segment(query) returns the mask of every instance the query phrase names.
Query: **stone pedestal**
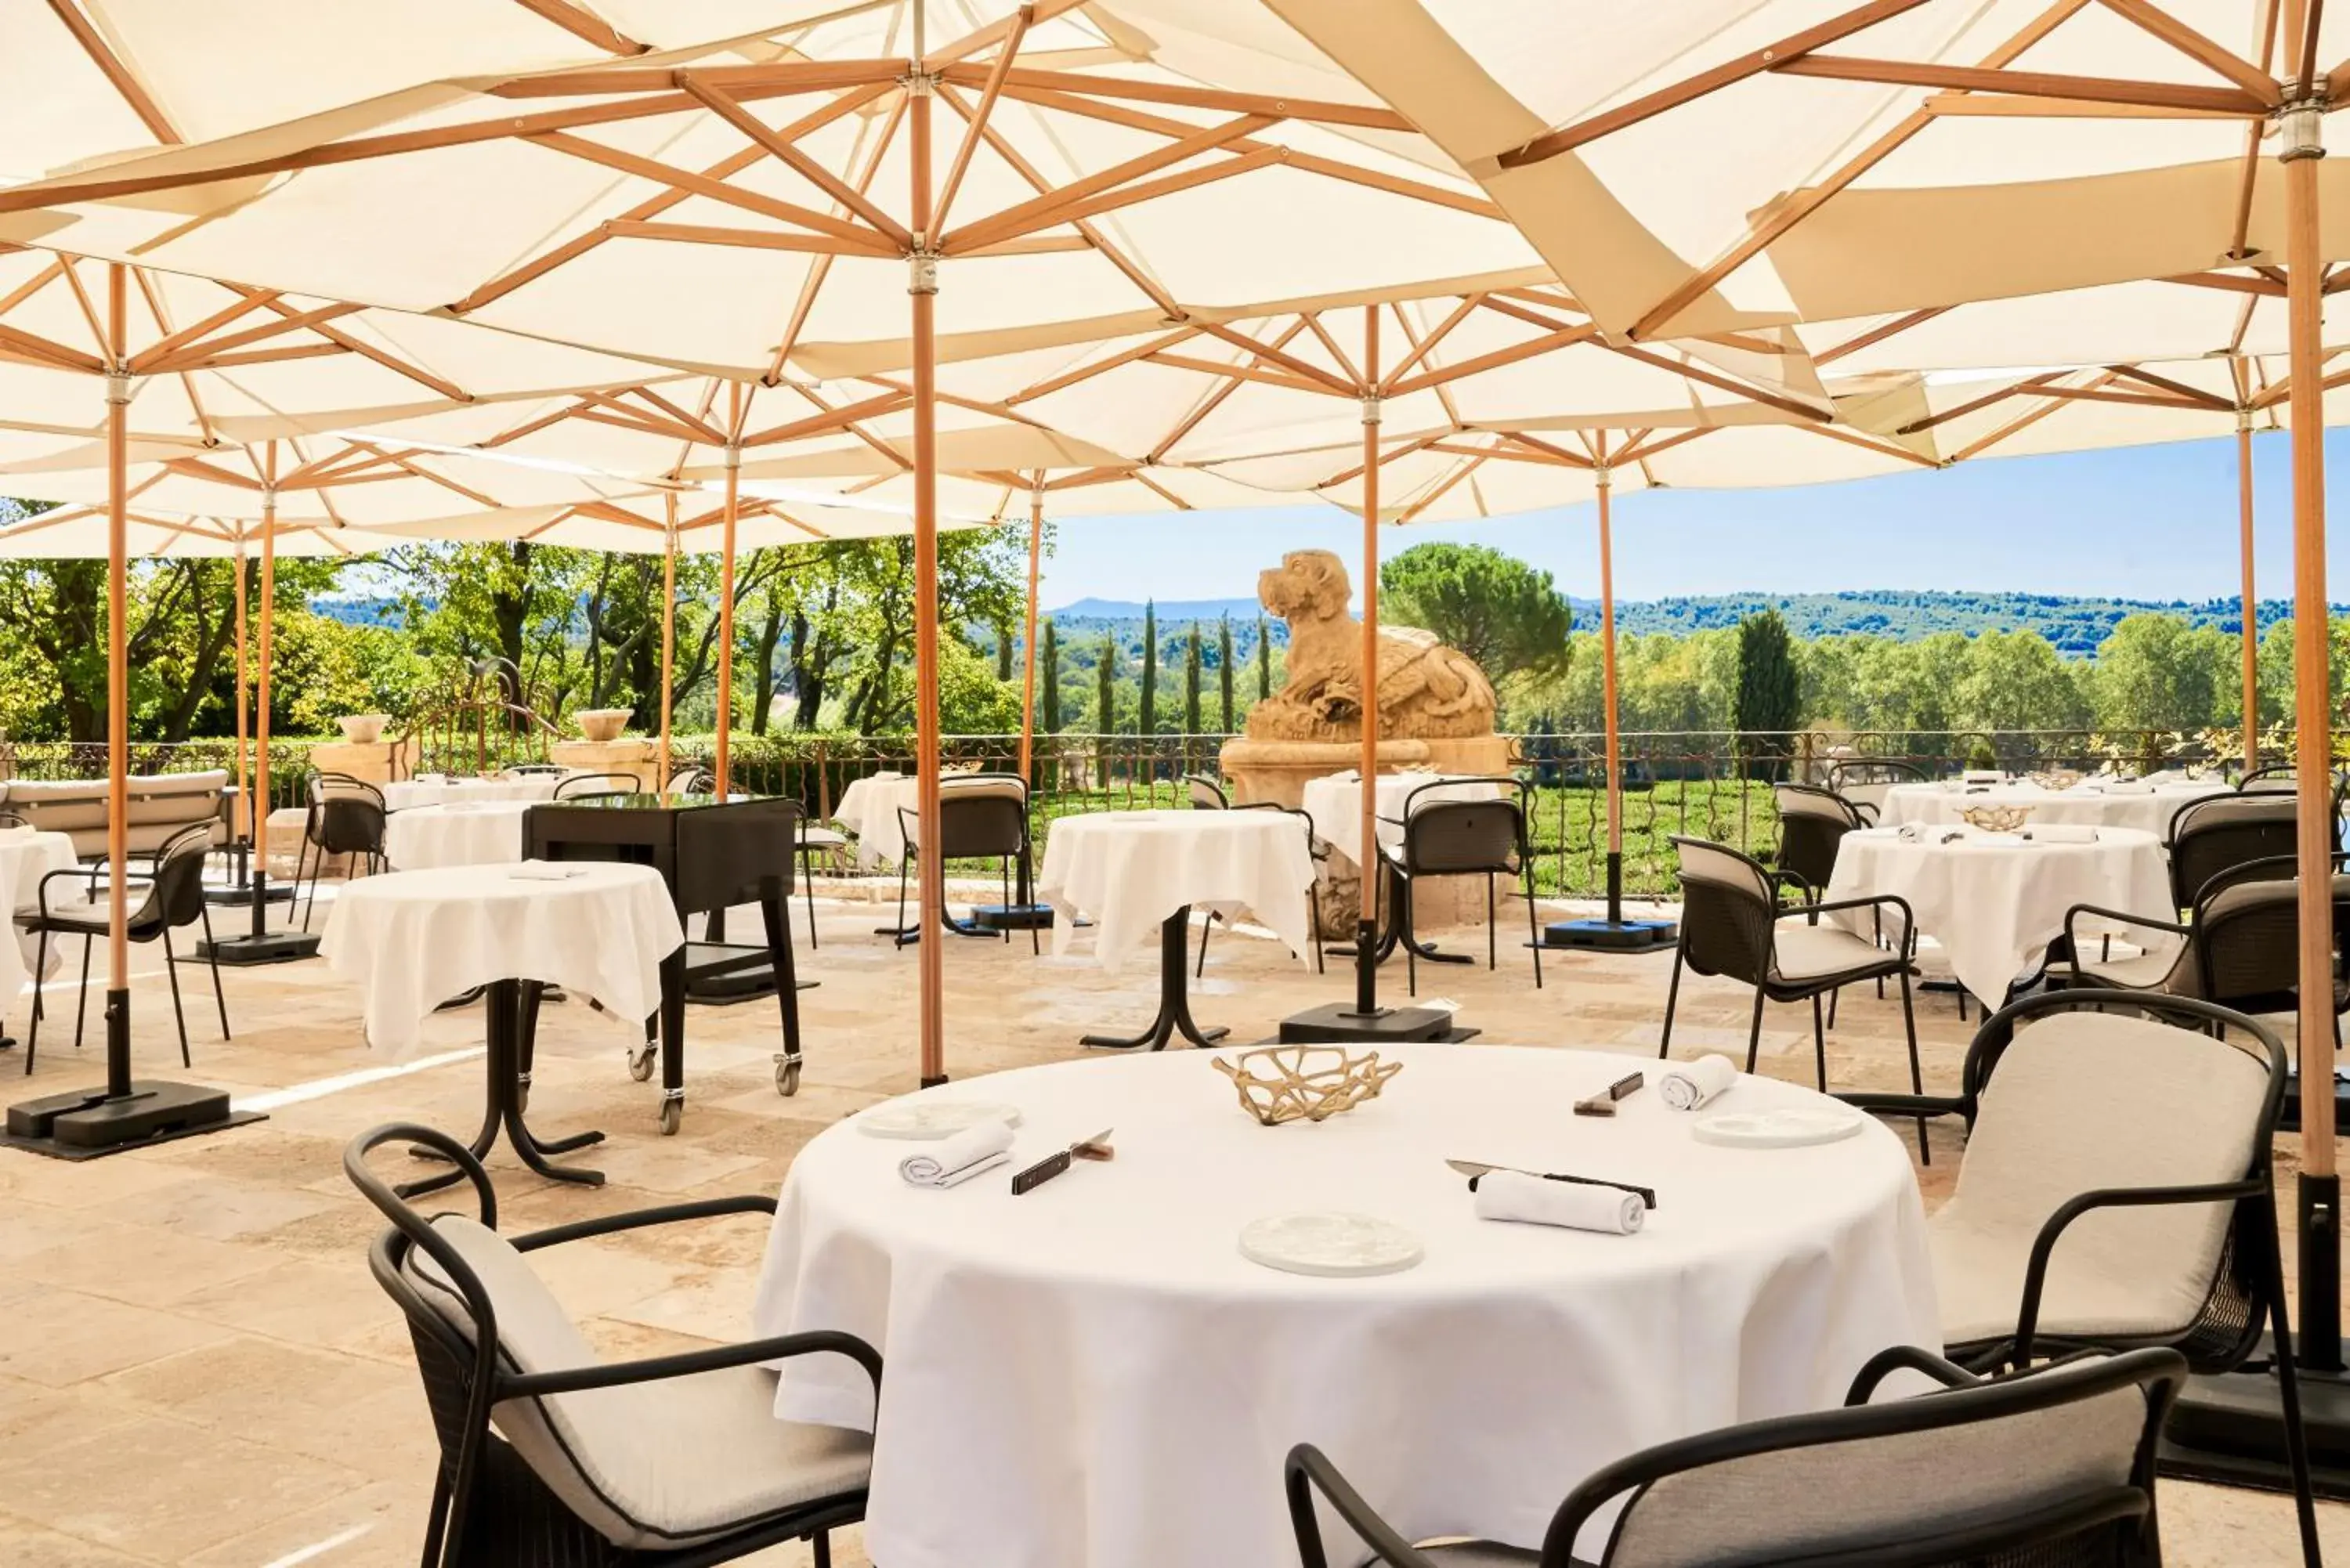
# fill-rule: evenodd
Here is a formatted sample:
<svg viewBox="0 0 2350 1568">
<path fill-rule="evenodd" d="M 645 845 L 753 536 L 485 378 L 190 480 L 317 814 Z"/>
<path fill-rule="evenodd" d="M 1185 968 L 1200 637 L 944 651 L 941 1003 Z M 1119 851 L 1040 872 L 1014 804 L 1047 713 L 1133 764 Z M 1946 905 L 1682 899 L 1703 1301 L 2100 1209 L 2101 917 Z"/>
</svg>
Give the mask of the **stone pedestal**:
<svg viewBox="0 0 2350 1568">
<path fill-rule="evenodd" d="M 639 788 L 649 793 L 658 784 L 658 749 L 654 741 L 634 737 L 623 737 L 608 741 L 567 740 L 552 742 L 547 750 L 550 763 L 577 772 L 627 774 L 637 779 Z"/>
<path fill-rule="evenodd" d="M 342 742 L 320 742 L 311 749 L 309 759 L 310 767 L 319 773 L 338 773 L 371 784 L 380 784 L 413 776 L 421 757 L 421 739 L 411 735 L 401 740 L 356 743 Z"/>
<path fill-rule="evenodd" d="M 1359 767 L 1360 744 L 1354 742 L 1267 741 L 1239 738 L 1226 742 L 1220 753 L 1220 769 L 1235 804 L 1272 803 L 1299 808 L 1307 780 Z M 1377 753 L 1382 773 L 1419 770 L 1450 774 L 1502 774 L 1509 769 L 1509 742 L 1498 734 L 1472 737 L 1381 740 Z M 1416 889 L 1416 925 L 1423 933 L 1455 926 L 1482 926 L 1487 914 L 1483 877 L 1422 877 Z M 1358 916 L 1360 894 L 1357 867 L 1335 854 L 1321 867 L 1315 891 L 1316 916 L 1326 940 L 1350 940 Z"/>
</svg>

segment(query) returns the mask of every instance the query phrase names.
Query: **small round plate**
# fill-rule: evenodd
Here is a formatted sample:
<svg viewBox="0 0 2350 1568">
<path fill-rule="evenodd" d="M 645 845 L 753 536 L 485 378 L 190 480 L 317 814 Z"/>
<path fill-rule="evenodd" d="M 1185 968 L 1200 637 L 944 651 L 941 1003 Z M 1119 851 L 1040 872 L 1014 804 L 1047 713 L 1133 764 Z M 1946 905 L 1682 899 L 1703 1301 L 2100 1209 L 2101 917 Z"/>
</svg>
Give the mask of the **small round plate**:
<svg viewBox="0 0 2350 1568">
<path fill-rule="evenodd" d="M 1835 1142 L 1856 1135 L 1866 1119 L 1862 1112 L 1841 1106 L 1794 1106 L 1764 1111 L 1724 1111 L 1700 1117 L 1692 1126 L 1692 1135 L 1698 1141 L 1724 1147 L 1755 1148 L 1789 1148 Z"/>
<path fill-rule="evenodd" d="M 1022 1120 L 1018 1108 L 994 1102 L 918 1096 L 876 1107 L 857 1117 L 854 1123 L 865 1136 L 895 1140 L 935 1140 L 949 1137 L 985 1121 L 1002 1121 L 1017 1127 Z"/>
<path fill-rule="evenodd" d="M 1341 1212 L 1310 1212 L 1257 1219 L 1244 1227 L 1239 1237 L 1242 1255 L 1263 1266 L 1296 1274 L 1325 1277 L 1360 1277 L 1400 1272 L 1418 1265 L 1425 1252 L 1418 1237 L 1397 1224 L 1370 1216 Z"/>
</svg>

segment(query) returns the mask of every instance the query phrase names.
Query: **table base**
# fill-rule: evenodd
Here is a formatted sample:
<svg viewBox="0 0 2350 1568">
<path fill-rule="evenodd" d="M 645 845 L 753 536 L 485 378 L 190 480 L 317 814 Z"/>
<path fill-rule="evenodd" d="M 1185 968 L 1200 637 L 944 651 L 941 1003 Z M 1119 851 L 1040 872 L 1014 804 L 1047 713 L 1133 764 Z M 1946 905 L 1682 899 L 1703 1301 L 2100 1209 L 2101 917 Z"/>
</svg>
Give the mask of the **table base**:
<svg viewBox="0 0 2350 1568">
<path fill-rule="evenodd" d="M 602 1171 L 553 1165 L 546 1157 L 569 1152 L 603 1141 L 603 1132 L 591 1131 L 543 1141 L 525 1125 L 525 1064 L 535 1031 L 542 982 L 506 979 L 490 982 L 486 991 L 485 1109 L 483 1125 L 468 1147 L 476 1159 L 486 1159 L 502 1129 L 525 1168 L 548 1179 L 600 1187 L 606 1179 Z M 463 1178 L 462 1170 L 452 1169 L 399 1186 L 400 1197 L 412 1197 L 452 1185 Z"/>
<path fill-rule="evenodd" d="M 1089 1034 L 1081 1037 L 1081 1044 L 1097 1049 L 1163 1049 L 1178 1032 L 1195 1046 L 1209 1047 L 1229 1035 L 1229 1029 L 1219 1027 L 1203 1030 L 1191 1017 L 1188 1005 L 1189 923 L 1192 907 L 1187 904 L 1163 920 L 1161 928 L 1161 982 L 1159 1012 L 1150 1027 L 1132 1037 Z"/>
</svg>

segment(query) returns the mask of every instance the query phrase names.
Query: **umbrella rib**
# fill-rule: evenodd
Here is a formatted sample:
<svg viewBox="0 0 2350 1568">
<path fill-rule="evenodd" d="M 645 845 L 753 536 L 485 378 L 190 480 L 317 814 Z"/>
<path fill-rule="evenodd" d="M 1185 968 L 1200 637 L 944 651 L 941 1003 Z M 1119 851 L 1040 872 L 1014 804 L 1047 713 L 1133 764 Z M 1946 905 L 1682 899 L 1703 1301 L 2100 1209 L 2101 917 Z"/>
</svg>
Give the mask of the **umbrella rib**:
<svg viewBox="0 0 2350 1568">
<path fill-rule="evenodd" d="M 819 211 L 745 190 L 660 161 L 620 151 L 567 132 L 550 131 L 523 139 L 530 142 L 641 179 L 857 244 L 890 249 L 890 237 L 876 228 L 838 218 Z"/>
<path fill-rule="evenodd" d="M 1123 78 L 1099 77 L 1073 72 L 1015 67 L 1005 74 L 1004 92 L 1060 91 L 1092 98 L 1132 99 L 1233 113 L 1418 134 L 1418 126 L 1390 108 L 1245 93 Z M 938 75 L 961 85 L 983 87 L 990 71 L 962 63 L 947 66 Z"/>
<path fill-rule="evenodd" d="M 1813 356 L 1814 367 L 1824 366 L 1876 345 L 1947 312 L 1950 306 L 1936 306 L 1907 313 Z"/>
<path fill-rule="evenodd" d="M 1399 362 L 1388 377 L 1388 385 L 1391 386 L 1423 359 L 1457 327 L 1472 314 L 1486 295 L 1473 293 L 1463 297 L 1447 317 L 1427 336 L 1415 344 L 1411 353 Z"/>
<path fill-rule="evenodd" d="M 205 361 L 225 351 L 297 331 L 356 312 L 364 307 L 354 304 L 336 303 L 210 340 L 192 343 L 160 353 L 151 348 L 148 355 L 133 357 L 131 369 L 139 373 L 161 373 L 187 368 Z"/>
<path fill-rule="evenodd" d="M 650 52 L 651 46 L 628 37 L 598 17 L 567 0 L 515 0 L 520 5 L 565 31 L 615 56 L 635 56 Z"/>
<path fill-rule="evenodd" d="M 1000 97 L 1004 80 L 1033 21 L 1034 10 L 1025 6 L 1013 15 L 994 62 L 929 215 L 932 237 L 947 233 L 947 215 Z"/>
<path fill-rule="evenodd" d="M 761 151 L 798 172 L 895 245 L 903 248 L 911 244 L 910 232 L 867 197 L 862 189 L 846 183 L 796 145 L 797 139 L 817 127 L 771 129 L 730 97 L 712 86 L 696 72 L 679 72 L 678 82 L 687 94 L 753 142 Z M 868 101 L 888 88 L 866 88 L 860 101 Z"/>
<path fill-rule="evenodd" d="M 1414 351 L 1413 358 L 1418 358 L 1423 350 L 1423 340 L 1415 331 L 1404 310 L 1400 301 L 1389 301 L 1388 307 L 1397 323 L 1401 335 Z M 1463 423 L 1451 391 L 1447 386 L 1440 384 L 1433 388 L 1435 395 L 1447 418 L 1457 427 Z"/>
<path fill-rule="evenodd" d="M 154 285 L 152 277 L 145 267 L 130 270 L 158 332 L 165 335 L 157 347 L 208 330 L 222 313 L 216 313 L 190 334 L 175 334 L 171 326 L 169 313 Z M 176 376 L 196 420 L 203 443 L 208 446 L 219 445 L 218 438 L 192 374 L 182 371 Z M 131 365 L 135 371 L 141 357 L 134 355 Z M 240 301 L 229 309 L 241 310 L 244 302 Z"/>
<path fill-rule="evenodd" d="M 766 380 L 779 382 L 787 369 L 789 355 L 799 340 L 830 271 L 832 257 L 821 255 L 811 266 L 804 278 L 791 316 L 769 364 Z M 908 99 L 901 96 L 892 104 L 853 189 L 861 197 L 871 185 L 905 116 Z M 714 381 L 710 391 L 714 398 Z"/>
<path fill-rule="evenodd" d="M 2181 53 L 2273 107 L 2282 97 L 2275 78 L 2266 70 L 2243 58 L 2147 0 L 2099 0 L 2103 5 Z"/>
<path fill-rule="evenodd" d="M 171 327 L 153 288 L 147 268 L 134 271 L 158 327 L 164 336 L 131 358 L 130 369 L 140 374 L 166 356 L 263 306 L 279 296 L 279 291 L 265 288 L 237 296 L 230 305 L 185 327 L 174 330 Z"/>
<path fill-rule="evenodd" d="M 159 142 L 176 145 L 184 140 L 154 98 L 82 14 L 74 0 L 49 0 L 50 8 L 130 109 Z"/>
<path fill-rule="evenodd" d="M 1243 116 L 1188 134 L 1170 143 L 1046 191 L 1032 200 L 1021 202 L 941 236 L 940 248 L 951 254 L 1070 221 L 1061 214 L 1090 215 L 1089 202 L 1107 192 L 1143 189 L 1128 182 L 1201 154 L 1216 151 L 1278 121 L 1271 116 Z M 987 127 L 981 112 L 991 100 L 985 98 L 972 112 L 968 129 L 983 134 Z"/>
<path fill-rule="evenodd" d="M 1332 335 L 1321 324 L 1318 311 L 1303 313 L 1301 318 L 1339 367 L 1350 392 L 1356 396 L 1373 395 L 1377 389 L 1366 386 L 1363 376 Z M 1390 307 L 1397 315 L 1399 321 L 1402 321 L 1400 306 L 1391 302 Z M 1405 328 L 1407 338 L 1411 336 L 1407 323 Z"/>
<path fill-rule="evenodd" d="M 1164 462 L 1168 452 L 1246 382 L 1246 377 L 1234 373 L 1222 379 L 1220 384 L 1201 399 L 1191 412 L 1188 414 L 1161 440 L 1150 449 L 1147 461 L 1153 464 Z M 1274 340 L 1274 348 L 1284 347 L 1304 329 L 1302 318 Z"/>
</svg>

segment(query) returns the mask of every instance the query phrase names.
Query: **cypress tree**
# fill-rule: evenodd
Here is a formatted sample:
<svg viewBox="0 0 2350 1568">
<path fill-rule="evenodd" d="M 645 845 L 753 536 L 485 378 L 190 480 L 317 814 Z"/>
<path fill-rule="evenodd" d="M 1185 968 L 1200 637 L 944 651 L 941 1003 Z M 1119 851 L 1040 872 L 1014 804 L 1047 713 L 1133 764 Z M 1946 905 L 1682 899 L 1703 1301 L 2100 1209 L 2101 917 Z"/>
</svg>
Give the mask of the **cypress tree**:
<svg viewBox="0 0 2350 1568">
<path fill-rule="evenodd" d="M 1744 618 L 1738 626 L 1738 681 L 1733 708 L 1733 725 L 1740 733 L 1740 751 L 1760 777 L 1775 782 L 1783 778 L 1791 743 L 1788 734 L 1801 724 L 1800 678 L 1788 629 L 1779 613 L 1774 608 Z"/>
<path fill-rule="evenodd" d="M 1202 733 L 1202 641 L 1198 623 L 1194 621 L 1191 626 L 1186 641 L 1185 664 L 1185 733 L 1191 734 Z"/>
<path fill-rule="evenodd" d="M 1140 678 L 1139 732 L 1146 736 L 1156 733 L 1157 681 L 1159 652 L 1156 637 L 1155 601 L 1147 601 L 1143 639 L 1142 667 Z"/>
<path fill-rule="evenodd" d="M 1264 617 L 1260 614 L 1257 623 L 1257 639 L 1255 650 L 1255 660 L 1257 675 L 1257 701 L 1264 701 L 1272 695 L 1271 674 L 1271 642 L 1268 624 Z"/>
<path fill-rule="evenodd" d="M 1231 734 L 1235 730 L 1235 699 L 1233 662 L 1233 644 L 1229 618 L 1226 614 L 1219 626 L 1218 665 L 1221 703 L 1221 732 Z"/>
<path fill-rule="evenodd" d="M 995 629 L 995 647 L 998 680 L 1008 681 L 1013 678 L 1014 665 L 1014 639 L 1009 622 L 999 622 Z"/>
<path fill-rule="evenodd" d="M 1097 731 L 1106 735 L 1116 732 L 1115 691 L 1118 650 L 1115 633 L 1106 630 L 1097 662 Z"/>
<path fill-rule="evenodd" d="M 1060 722 L 1058 654 L 1055 630 L 1051 619 L 1047 618 L 1043 622 L 1039 649 L 1040 663 L 1039 726 L 1044 732 L 1057 732 Z"/>
</svg>

